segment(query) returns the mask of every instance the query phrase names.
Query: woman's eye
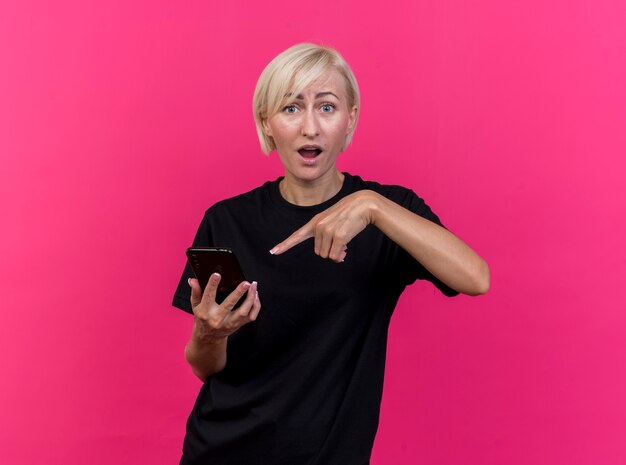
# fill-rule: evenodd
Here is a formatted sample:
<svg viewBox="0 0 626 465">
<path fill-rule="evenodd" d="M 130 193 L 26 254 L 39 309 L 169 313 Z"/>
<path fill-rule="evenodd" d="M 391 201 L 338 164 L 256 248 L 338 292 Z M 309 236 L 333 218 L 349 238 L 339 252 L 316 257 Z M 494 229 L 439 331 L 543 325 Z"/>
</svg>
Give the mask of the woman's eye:
<svg viewBox="0 0 626 465">
<path fill-rule="evenodd" d="M 331 112 L 334 110 L 334 106 L 329 104 L 325 104 L 324 106 L 323 104 L 321 108 L 322 112 Z"/>
<path fill-rule="evenodd" d="M 295 113 L 297 110 L 297 108 L 293 105 L 289 105 L 284 108 L 284 112 L 291 114 Z"/>
</svg>

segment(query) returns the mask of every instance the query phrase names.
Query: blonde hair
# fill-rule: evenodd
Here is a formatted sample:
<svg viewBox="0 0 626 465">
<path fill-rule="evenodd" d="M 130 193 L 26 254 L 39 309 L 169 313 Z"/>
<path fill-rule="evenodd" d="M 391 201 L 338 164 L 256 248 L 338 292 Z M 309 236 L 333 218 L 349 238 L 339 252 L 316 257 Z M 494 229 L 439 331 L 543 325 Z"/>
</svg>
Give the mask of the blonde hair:
<svg viewBox="0 0 626 465">
<path fill-rule="evenodd" d="M 253 111 L 257 132 L 263 152 L 268 154 L 276 148 L 273 138 L 264 132 L 263 122 L 279 112 L 292 96 L 300 94 L 308 85 L 320 78 L 323 74 L 332 69 L 336 70 L 344 79 L 349 108 L 360 106 L 360 95 L 355 76 L 347 63 L 335 49 L 310 43 L 302 43 L 293 46 L 282 52 L 271 61 L 262 72 L 257 82 L 253 99 Z M 347 135 L 343 148 L 347 147 L 351 141 L 358 118 L 358 110 L 352 131 Z"/>
</svg>

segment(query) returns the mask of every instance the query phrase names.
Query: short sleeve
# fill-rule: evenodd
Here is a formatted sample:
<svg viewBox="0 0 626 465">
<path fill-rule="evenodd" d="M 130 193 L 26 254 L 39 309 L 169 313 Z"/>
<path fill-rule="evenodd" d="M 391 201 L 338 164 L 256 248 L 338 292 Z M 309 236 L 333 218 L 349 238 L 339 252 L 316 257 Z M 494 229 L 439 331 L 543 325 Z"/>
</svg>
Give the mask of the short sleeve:
<svg viewBox="0 0 626 465">
<path fill-rule="evenodd" d="M 190 301 L 191 291 L 187 280 L 194 277 L 194 274 L 187 260 L 185 258 L 185 265 L 179 282 L 175 291 L 172 303 L 173 306 L 189 313 L 193 313 Z M 213 246 L 207 211 L 204 216 L 197 231 L 192 245 L 196 247 Z"/>
<path fill-rule="evenodd" d="M 450 297 L 458 295 L 459 292 L 451 288 L 436 277 L 402 248 L 397 245 L 397 269 L 402 271 L 402 279 L 405 285 L 413 284 L 417 279 L 430 281 L 445 295 Z M 436 224 L 445 228 L 438 217 L 424 201 L 411 190 L 407 189 L 401 189 L 403 190 L 395 201 L 412 212 Z"/>
</svg>

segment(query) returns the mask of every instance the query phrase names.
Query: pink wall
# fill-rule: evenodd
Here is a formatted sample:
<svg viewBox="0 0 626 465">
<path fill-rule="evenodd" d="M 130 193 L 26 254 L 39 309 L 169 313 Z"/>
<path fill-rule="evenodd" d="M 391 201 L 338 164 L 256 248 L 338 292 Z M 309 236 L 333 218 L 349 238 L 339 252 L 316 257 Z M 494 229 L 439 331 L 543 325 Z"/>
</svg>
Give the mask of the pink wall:
<svg viewBox="0 0 626 465">
<path fill-rule="evenodd" d="M 0 3 L 0 375 L 0 462 L 4 464 L 172 464 L 178 459 L 186 417 L 199 386 L 181 356 L 191 326 L 191 317 L 168 306 L 188 246 L 203 211 L 214 201 L 246 190 L 281 174 L 275 155 L 266 160 L 258 148 L 251 113 L 251 94 L 258 74 L 271 57 L 294 42 L 315 39 L 340 48 L 357 73 L 363 93 L 362 114 L 353 145 L 341 160 L 341 168 L 363 176 L 410 186 L 428 201 L 451 229 L 473 245 L 492 265 L 492 290 L 486 297 L 445 299 L 424 284 L 415 285 L 404 295 L 393 322 L 381 423 L 372 465 L 453 464 L 626 464 L 626 322 L 624 298 L 626 195 L 620 183 L 626 169 L 626 8 L 621 0 L 429 1 L 366 2 L 321 0 L 313 3 L 128 1 L 86 2 L 28 0 Z"/>
</svg>

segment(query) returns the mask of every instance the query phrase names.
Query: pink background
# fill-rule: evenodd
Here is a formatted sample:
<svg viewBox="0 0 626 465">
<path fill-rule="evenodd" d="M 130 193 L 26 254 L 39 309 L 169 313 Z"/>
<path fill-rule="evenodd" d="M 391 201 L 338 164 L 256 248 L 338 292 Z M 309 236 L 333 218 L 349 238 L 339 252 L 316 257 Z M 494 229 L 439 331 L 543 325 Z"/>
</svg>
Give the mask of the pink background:
<svg viewBox="0 0 626 465">
<path fill-rule="evenodd" d="M 267 159 L 259 150 L 251 114 L 251 95 L 259 72 L 274 55 L 296 42 L 312 39 L 337 46 L 353 66 L 362 88 L 362 114 L 352 147 L 341 158 L 341 168 L 370 179 L 409 186 L 425 198 L 446 224 L 486 258 L 492 270 L 492 289 L 486 297 L 445 299 L 423 282 L 406 291 L 392 322 L 384 400 L 372 464 L 626 464 L 626 319 L 624 298 L 626 197 L 621 181 L 626 171 L 626 5 L 622 0 L 424 1 L 366 2 L 358 1 L 277 2 L 127 1 L 88 2 L 28 0 L 0 3 L 0 286 L 0 462 L 4 464 L 172 464 L 178 461 L 185 421 L 200 385 L 184 362 L 183 349 L 191 328 L 191 317 L 170 307 L 171 297 L 200 216 L 212 202 L 247 190 L 281 174 L 276 154 Z"/>
</svg>

